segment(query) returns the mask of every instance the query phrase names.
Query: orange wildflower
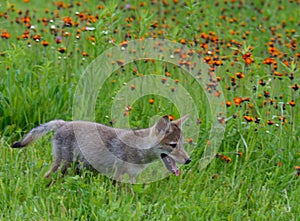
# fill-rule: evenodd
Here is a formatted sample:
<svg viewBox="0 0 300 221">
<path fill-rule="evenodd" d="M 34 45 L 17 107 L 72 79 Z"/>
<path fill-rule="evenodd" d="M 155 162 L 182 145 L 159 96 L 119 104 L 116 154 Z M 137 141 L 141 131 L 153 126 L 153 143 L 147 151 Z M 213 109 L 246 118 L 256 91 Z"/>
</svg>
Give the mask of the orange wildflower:
<svg viewBox="0 0 300 221">
<path fill-rule="evenodd" d="M 42 18 L 43 25 L 46 26 L 47 26 L 47 25 L 49 21 L 47 18 Z"/>
<path fill-rule="evenodd" d="M 296 166 L 294 167 L 296 171 L 296 175 L 299 176 L 300 176 L 300 166 Z"/>
<path fill-rule="evenodd" d="M 226 106 L 229 107 L 233 104 L 232 103 L 231 101 L 226 101 Z"/>
<path fill-rule="evenodd" d="M 93 16 L 88 16 L 88 20 L 92 23 L 98 22 L 96 21 L 98 20 L 97 17 Z"/>
<path fill-rule="evenodd" d="M 223 65 L 222 61 L 221 60 L 218 60 L 214 61 L 214 63 L 215 66 L 219 66 Z"/>
<path fill-rule="evenodd" d="M 274 76 L 279 77 L 285 76 L 283 74 L 276 71 L 274 71 Z"/>
<path fill-rule="evenodd" d="M 176 54 L 180 54 L 182 51 L 182 49 L 178 48 L 179 49 L 175 49 L 173 53 Z"/>
<path fill-rule="evenodd" d="M 242 151 L 238 151 L 237 154 L 238 156 L 242 157 L 243 153 Z"/>
<path fill-rule="evenodd" d="M 134 90 L 135 89 L 135 85 L 133 84 L 131 84 L 130 87 L 131 90 Z"/>
<path fill-rule="evenodd" d="M 159 25 L 158 21 L 154 21 L 152 25 L 151 23 L 151 27 L 153 28 L 157 28 Z"/>
<path fill-rule="evenodd" d="M 41 35 L 39 34 L 37 34 L 32 37 L 35 41 L 40 41 L 41 37 Z"/>
<path fill-rule="evenodd" d="M 175 119 L 174 115 L 170 115 L 168 116 L 170 121 L 173 121 Z"/>
<path fill-rule="evenodd" d="M 134 109 L 129 105 L 127 106 L 125 106 L 125 111 L 132 111 Z"/>
<path fill-rule="evenodd" d="M 196 53 L 195 50 L 190 50 L 186 53 L 191 56 Z"/>
<path fill-rule="evenodd" d="M 252 64 L 254 61 L 254 59 L 252 57 L 252 53 L 250 52 L 246 52 L 248 53 L 245 53 L 242 57 L 245 63 L 248 65 Z"/>
<path fill-rule="evenodd" d="M 285 60 L 283 62 L 285 66 L 289 67 L 290 65 L 289 61 Z"/>
<path fill-rule="evenodd" d="M 61 2 L 57 2 L 56 5 L 57 9 L 58 9 L 65 8 L 63 9 L 67 8 L 67 5 L 64 3 L 60 1 Z"/>
<path fill-rule="evenodd" d="M 243 101 L 241 97 L 236 97 L 235 99 L 234 97 L 234 102 L 236 106 L 240 105 L 242 102 Z"/>
<path fill-rule="evenodd" d="M 220 97 L 221 93 L 220 91 L 216 91 L 215 93 L 215 97 Z"/>
<path fill-rule="evenodd" d="M 118 60 L 116 61 L 119 66 L 125 65 L 123 64 L 126 63 L 122 60 Z"/>
<path fill-rule="evenodd" d="M 290 106 L 294 107 L 296 104 L 294 100 L 291 100 L 289 103 Z"/>
<path fill-rule="evenodd" d="M 232 161 L 233 160 L 229 157 L 222 154 L 218 154 L 217 152 L 216 157 L 217 158 L 219 158 L 228 163 L 231 163 Z"/>
<path fill-rule="evenodd" d="M 209 47 L 210 46 L 206 43 L 201 43 L 200 47 L 204 49 L 208 49 Z"/>
<path fill-rule="evenodd" d="M 295 84 L 290 87 L 295 91 L 297 91 L 300 87 L 299 85 Z"/>
<path fill-rule="evenodd" d="M 88 57 L 90 55 L 86 52 L 81 52 L 81 55 L 84 57 Z"/>
<path fill-rule="evenodd" d="M 156 101 L 152 98 L 151 98 L 148 100 L 149 104 L 152 104 Z"/>
<path fill-rule="evenodd" d="M 191 138 L 187 138 L 186 140 L 189 144 L 193 144 L 193 139 Z"/>
<path fill-rule="evenodd" d="M 70 17 L 64 17 L 63 20 L 65 26 L 70 27 L 74 26 L 75 23 L 74 22 L 72 18 Z"/>
<path fill-rule="evenodd" d="M 164 85 L 165 82 L 166 84 L 167 78 L 163 77 L 162 76 L 161 81 Z"/>
<path fill-rule="evenodd" d="M 105 6 L 103 5 L 98 5 L 97 8 L 98 9 L 100 10 L 105 8 Z"/>
<path fill-rule="evenodd" d="M 219 117 L 218 120 L 219 123 L 223 125 L 226 124 L 225 118 L 223 117 Z"/>
<path fill-rule="evenodd" d="M 45 47 L 47 47 L 49 44 L 49 42 L 47 41 L 42 41 L 41 44 Z"/>
<path fill-rule="evenodd" d="M 277 119 L 278 117 L 278 121 L 279 119 L 282 123 L 283 124 L 288 122 L 286 118 L 282 116 L 278 116 Z"/>
<path fill-rule="evenodd" d="M 281 167 L 282 166 L 282 162 L 279 161 L 275 163 L 275 166 Z"/>
<path fill-rule="evenodd" d="M 230 76 L 231 81 L 231 85 L 234 86 L 236 85 L 236 78 L 234 76 Z"/>
<path fill-rule="evenodd" d="M 124 117 L 129 116 L 129 111 L 124 111 L 123 115 Z"/>
<path fill-rule="evenodd" d="M 237 78 L 241 79 L 245 77 L 245 75 L 241 72 L 237 72 L 239 73 L 236 73 Z"/>
<path fill-rule="evenodd" d="M 270 65 L 275 63 L 275 59 L 273 58 L 266 58 L 265 60 L 264 58 L 263 64 L 265 64 Z"/>
<path fill-rule="evenodd" d="M 186 40 L 185 39 L 182 39 L 181 38 L 180 43 L 185 45 L 186 44 Z"/>
<path fill-rule="evenodd" d="M 266 84 L 266 82 L 262 79 L 260 79 L 258 83 L 262 86 L 265 86 Z"/>
<path fill-rule="evenodd" d="M 11 35 L 10 36 L 10 32 L 9 34 L 6 30 L 3 30 L 1 34 L 1 38 L 8 39 L 9 39 Z"/>
<path fill-rule="evenodd" d="M 255 117 L 255 123 L 259 124 L 261 119 L 257 117 Z"/>
<path fill-rule="evenodd" d="M 28 16 L 24 16 L 26 17 L 22 17 L 21 22 L 22 20 L 22 23 L 26 24 L 31 22 L 31 18 Z"/>
<path fill-rule="evenodd" d="M 62 47 L 57 50 L 61 53 L 65 53 L 66 52 L 66 48 Z"/>
<path fill-rule="evenodd" d="M 166 77 L 170 77 L 171 75 L 171 73 L 166 71 L 165 74 Z"/>
<path fill-rule="evenodd" d="M 254 122 L 254 118 L 250 116 L 245 115 L 243 118 L 248 122 Z"/>
<path fill-rule="evenodd" d="M 269 98 L 270 96 L 270 92 L 266 91 L 264 91 L 264 97 Z"/>
<path fill-rule="evenodd" d="M 204 59 L 204 62 L 209 63 L 210 63 L 211 60 L 212 62 L 212 58 L 210 56 L 206 56 Z"/>
<path fill-rule="evenodd" d="M 250 57 L 249 57 L 245 59 L 244 60 L 245 64 L 248 65 L 252 64 L 254 61 L 254 59 Z"/>
</svg>

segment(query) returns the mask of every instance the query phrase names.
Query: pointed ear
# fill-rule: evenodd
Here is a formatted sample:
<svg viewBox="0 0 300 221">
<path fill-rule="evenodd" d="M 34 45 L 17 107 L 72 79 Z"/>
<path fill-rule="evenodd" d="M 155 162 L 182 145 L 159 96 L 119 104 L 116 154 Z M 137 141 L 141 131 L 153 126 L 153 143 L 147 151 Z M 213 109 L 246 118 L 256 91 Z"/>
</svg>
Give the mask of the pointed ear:
<svg viewBox="0 0 300 221">
<path fill-rule="evenodd" d="M 172 122 L 174 124 L 175 124 L 180 128 L 181 128 L 184 122 L 188 119 L 190 115 L 188 114 L 184 116 L 183 117 Z"/>
<path fill-rule="evenodd" d="M 159 121 L 154 125 L 155 129 L 155 132 L 159 134 L 165 134 L 169 132 L 167 131 L 171 131 L 170 130 L 171 125 L 169 117 L 166 115 L 159 119 Z"/>
</svg>

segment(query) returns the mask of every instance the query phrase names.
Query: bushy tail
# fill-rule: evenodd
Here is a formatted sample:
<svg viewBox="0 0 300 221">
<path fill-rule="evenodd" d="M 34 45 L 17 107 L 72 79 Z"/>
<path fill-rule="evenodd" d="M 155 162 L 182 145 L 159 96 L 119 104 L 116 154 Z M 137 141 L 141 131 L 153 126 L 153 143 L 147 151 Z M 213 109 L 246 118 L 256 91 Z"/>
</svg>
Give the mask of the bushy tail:
<svg viewBox="0 0 300 221">
<path fill-rule="evenodd" d="M 62 120 L 54 120 L 47 123 L 39 125 L 39 126 L 33 129 L 20 141 L 13 144 L 12 145 L 11 147 L 14 148 L 20 148 L 24 147 L 33 142 L 44 135 L 48 132 L 54 130 L 55 130 L 66 124 L 66 122 Z"/>
</svg>

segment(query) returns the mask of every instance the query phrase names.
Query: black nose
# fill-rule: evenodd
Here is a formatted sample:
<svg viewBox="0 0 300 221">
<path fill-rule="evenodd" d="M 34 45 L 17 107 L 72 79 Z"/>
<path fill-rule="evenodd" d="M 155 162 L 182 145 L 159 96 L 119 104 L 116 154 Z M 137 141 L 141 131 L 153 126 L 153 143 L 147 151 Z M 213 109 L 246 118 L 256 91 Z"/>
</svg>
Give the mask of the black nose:
<svg viewBox="0 0 300 221">
<path fill-rule="evenodd" d="M 185 164 L 189 164 L 191 161 L 191 159 L 189 157 L 185 162 Z"/>
</svg>

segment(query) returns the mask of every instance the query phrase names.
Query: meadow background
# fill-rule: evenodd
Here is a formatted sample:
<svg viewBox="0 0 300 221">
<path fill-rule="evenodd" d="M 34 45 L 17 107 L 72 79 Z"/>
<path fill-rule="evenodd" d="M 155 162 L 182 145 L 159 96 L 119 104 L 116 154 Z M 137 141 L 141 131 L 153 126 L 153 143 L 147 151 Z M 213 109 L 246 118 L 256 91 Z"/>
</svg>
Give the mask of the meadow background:
<svg viewBox="0 0 300 221">
<path fill-rule="evenodd" d="M 0 204 L 0 220 L 299 220 L 300 172 L 299 117 L 300 5 L 299 0 L 279 1 L 257 1 L 229 0 L 193 2 L 169 1 L 37 1 L 30 0 L 16 1 L 0 1 L 0 154 L 0 185 L 1 191 Z M 189 123 L 200 134 L 193 140 L 194 134 L 186 134 L 186 145 L 194 148 L 191 165 L 181 167 L 180 177 L 172 176 L 154 183 L 134 185 L 115 183 L 100 174 L 84 171 L 79 175 L 71 173 L 62 179 L 59 174 L 54 177 L 56 181 L 47 188 L 49 181 L 42 179 L 52 160 L 50 134 L 29 147 L 21 150 L 10 150 L 10 145 L 35 126 L 53 119 L 72 120 L 72 103 L 77 84 L 86 67 L 100 54 L 113 46 L 125 47 L 129 40 L 151 38 L 167 39 L 189 47 L 194 55 L 201 57 L 210 67 L 209 72 L 217 76 L 214 84 L 221 85 L 226 101 L 226 113 L 211 116 L 204 90 L 218 97 L 221 91 L 214 91 L 214 85 L 209 85 L 205 88 L 196 87 L 193 79 L 176 66 L 158 60 L 144 60 L 123 66 L 108 78 L 99 92 L 95 111 L 97 122 L 119 127 L 119 122 L 110 117 L 113 98 L 124 85 L 132 79 L 151 74 L 161 76 L 162 85 L 174 81 L 184 86 L 193 98 L 199 111 L 199 119 Z M 163 97 L 155 94 L 139 98 L 134 104 L 127 105 L 119 116 L 129 118 L 133 128 L 148 127 L 153 116 L 168 114 L 179 117 L 177 107 Z M 197 161 L 203 153 L 204 146 L 209 144 L 209 132 L 214 116 L 227 128 L 217 156 L 206 168 L 199 170 Z M 181 54 L 183 65 L 192 68 L 187 54 Z M 136 85 L 127 85 L 134 90 Z M 123 61 L 116 61 L 121 67 Z M 176 86 L 172 89 L 176 96 Z M 199 73 L 199 78 L 205 73 Z"/>
</svg>

